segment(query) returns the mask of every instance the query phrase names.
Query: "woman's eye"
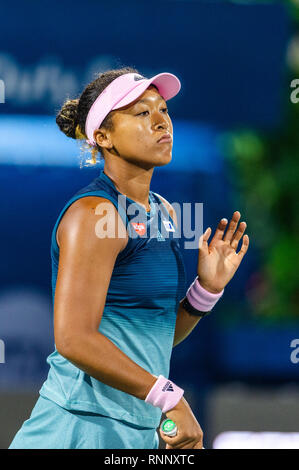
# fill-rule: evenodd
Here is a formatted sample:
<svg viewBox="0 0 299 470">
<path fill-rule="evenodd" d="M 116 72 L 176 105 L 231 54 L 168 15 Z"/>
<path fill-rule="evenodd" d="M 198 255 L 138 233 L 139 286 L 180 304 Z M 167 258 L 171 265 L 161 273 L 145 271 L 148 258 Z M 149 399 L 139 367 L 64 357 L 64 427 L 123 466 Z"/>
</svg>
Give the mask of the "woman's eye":
<svg viewBox="0 0 299 470">
<path fill-rule="evenodd" d="M 142 115 L 146 115 L 147 112 L 149 115 L 149 111 L 147 110 L 145 111 L 144 111 L 140 113 L 137 114 L 137 116 Z M 161 109 L 163 110 L 162 111 L 167 114 L 168 112 L 168 108 L 166 107 Z"/>
</svg>

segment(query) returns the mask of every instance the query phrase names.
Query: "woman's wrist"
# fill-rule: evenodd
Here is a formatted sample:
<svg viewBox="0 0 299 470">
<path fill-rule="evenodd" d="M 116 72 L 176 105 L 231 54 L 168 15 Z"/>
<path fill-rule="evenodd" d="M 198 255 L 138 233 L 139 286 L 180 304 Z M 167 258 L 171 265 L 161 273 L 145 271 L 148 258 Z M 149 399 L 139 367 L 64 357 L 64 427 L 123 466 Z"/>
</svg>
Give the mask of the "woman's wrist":
<svg viewBox="0 0 299 470">
<path fill-rule="evenodd" d="M 142 399 L 145 400 L 148 395 L 150 391 L 153 387 L 156 382 L 157 382 L 158 376 L 152 375 L 152 377 L 148 382 L 143 393 L 143 395 Z"/>
<path fill-rule="evenodd" d="M 200 283 L 197 276 L 193 282 L 188 289 L 186 294 L 186 298 L 192 308 L 198 311 L 200 316 L 202 312 L 210 312 L 214 306 L 218 301 L 224 292 L 224 288 L 216 293 L 213 293 L 204 288 Z"/>
<path fill-rule="evenodd" d="M 173 408 L 170 409 L 166 412 L 165 413 L 166 417 L 171 418 L 172 411 L 173 412 L 179 411 L 183 409 L 184 405 L 183 400 L 184 402 L 184 397 L 181 397 L 181 398 L 176 404 Z"/>
<path fill-rule="evenodd" d="M 149 403 L 161 409 L 163 413 L 165 413 L 176 406 L 181 399 L 185 391 L 179 387 L 170 380 L 166 378 L 161 375 L 159 376 L 151 389 L 145 399 L 145 402 Z"/>
<path fill-rule="evenodd" d="M 208 292 L 213 294 L 217 294 L 221 293 L 224 289 L 216 289 L 207 284 L 205 284 L 198 276 L 197 279 L 202 288 L 203 288 L 208 291 Z"/>
</svg>

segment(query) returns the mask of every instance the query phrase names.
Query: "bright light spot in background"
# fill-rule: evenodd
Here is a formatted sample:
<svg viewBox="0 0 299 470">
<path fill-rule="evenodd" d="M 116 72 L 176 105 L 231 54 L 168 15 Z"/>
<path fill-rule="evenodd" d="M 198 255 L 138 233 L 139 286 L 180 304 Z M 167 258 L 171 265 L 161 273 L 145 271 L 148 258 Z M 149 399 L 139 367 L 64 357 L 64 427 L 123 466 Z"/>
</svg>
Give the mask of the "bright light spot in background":
<svg viewBox="0 0 299 470">
<path fill-rule="evenodd" d="M 215 439 L 213 443 L 213 449 L 299 449 L 299 433 L 291 432 L 290 433 L 284 432 L 237 432 L 224 432 L 219 434 Z"/>
<path fill-rule="evenodd" d="M 59 129 L 55 121 L 55 116 L 4 115 L 3 115 L 0 118 L 0 164 L 21 165 L 79 167 L 82 156 L 80 154 L 80 147 L 84 141 L 78 141 L 66 137 Z M 192 171 L 197 170 L 209 173 L 214 173 L 222 170 L 222 158 L 218 140 L 220 131 L 211 126 L 199 122 L 175 120 L 173 123 L 174 131 L 173 157 L 171 163 L 164 168 L 168 170 Z M 83 154 L 83 159 L 89 158 L 91 154 L 87 152 Z"/>
</svg>

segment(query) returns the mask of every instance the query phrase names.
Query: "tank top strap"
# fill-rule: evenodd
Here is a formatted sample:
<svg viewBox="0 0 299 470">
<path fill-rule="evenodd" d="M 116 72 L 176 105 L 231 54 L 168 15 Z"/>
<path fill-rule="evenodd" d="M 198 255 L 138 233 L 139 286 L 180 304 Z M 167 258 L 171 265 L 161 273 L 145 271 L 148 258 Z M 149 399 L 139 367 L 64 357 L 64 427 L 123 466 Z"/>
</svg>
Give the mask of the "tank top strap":
<svg viewBox="0 0 299 470">
<path fill-rule="evenodd" d="M 174 227 L 176 226 L 169 212 L 164 203 L 160 198 L 156 192 L 150 191 L 156 204 L 160 205 L 159 206 L 159 208 L 166 219 L 170 221 Z"/>
</svg>

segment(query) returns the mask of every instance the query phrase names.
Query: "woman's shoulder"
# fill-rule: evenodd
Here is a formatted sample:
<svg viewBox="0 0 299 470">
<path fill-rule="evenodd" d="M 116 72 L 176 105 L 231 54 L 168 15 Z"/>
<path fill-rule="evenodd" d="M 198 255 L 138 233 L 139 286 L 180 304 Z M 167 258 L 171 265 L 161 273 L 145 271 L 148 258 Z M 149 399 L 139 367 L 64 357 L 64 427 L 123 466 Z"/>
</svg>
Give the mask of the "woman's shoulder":
<svg viewBox="0 0 299 470">
<path fill-rule="evenodd" d="M 107 230 L 108 232 L 110 227 L 115 227 L 115 234 L 121 233 L 121 229 L 125 229 L 124 225 L 115 206 L 110 199 L 104 197 L 92 195 L 87 195 L 76 200 L 70 205 L 64 213 L 59 223 L 56 233 L 56 240 L 59 247 L 61 239 L 66 232 L 70 234 L 80 231 L 82 235 L 87 237 L 91 235 L 89 230 L 92 229 L 95 234 L 100 227 L 104 229 L 104 223 L 107 223 Z M 124 237 L 113 237 L 116 239 L 122 244 Z M 101 238 L 100 234 L 97 238 Z"/>
</svg>

